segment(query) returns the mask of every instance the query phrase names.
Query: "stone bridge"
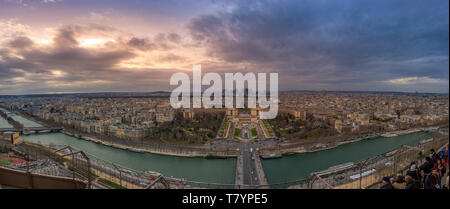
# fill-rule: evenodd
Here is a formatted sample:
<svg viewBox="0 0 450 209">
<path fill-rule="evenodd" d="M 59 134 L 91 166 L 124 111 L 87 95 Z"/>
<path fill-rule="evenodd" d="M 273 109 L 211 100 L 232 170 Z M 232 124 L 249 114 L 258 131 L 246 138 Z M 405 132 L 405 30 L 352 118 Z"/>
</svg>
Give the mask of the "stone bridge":
<svg viewBox="0 0 450 209">
<path fill-rule="evenodd" d="M 44 131 L 57 132 L 62 130 L 64 128 L 60 127 L 27 127 L 22 129 L 12 128 L 0 128 L 0 133 L 9 132 L 18 132 L 22 134 L 38 133 Z"/>
</svg>

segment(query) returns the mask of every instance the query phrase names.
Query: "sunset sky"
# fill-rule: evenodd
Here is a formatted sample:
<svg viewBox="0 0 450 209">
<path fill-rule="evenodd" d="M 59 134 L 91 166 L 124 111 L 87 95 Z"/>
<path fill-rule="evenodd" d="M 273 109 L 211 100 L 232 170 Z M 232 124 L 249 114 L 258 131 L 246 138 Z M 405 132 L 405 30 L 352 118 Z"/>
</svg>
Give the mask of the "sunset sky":
<svg viewBox="0 0 450 209">
<path fill-rule="evenodd" d="M 174 72 L 191 72 L 193 64 L 201 64 L 204 72 L 279 72 L 279 90 L 341 90 L 422 92 L 449 93 L 449 0 L 443 0 L 291 0 L 254 1 L 218 0 L 132 0 L 128 1 L 80 0 L 0 0 L 0 95 L 17 94 L 170 90 L 169 79 Z"/>
</svg>

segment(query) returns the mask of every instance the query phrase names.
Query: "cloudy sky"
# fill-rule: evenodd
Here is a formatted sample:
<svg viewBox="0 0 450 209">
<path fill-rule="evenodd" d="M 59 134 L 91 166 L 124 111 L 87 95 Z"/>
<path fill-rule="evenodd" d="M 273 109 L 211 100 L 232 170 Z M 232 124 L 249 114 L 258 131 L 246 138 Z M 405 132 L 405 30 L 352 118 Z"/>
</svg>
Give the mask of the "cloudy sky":
<svg viewBox="0 0 450 209">
<path fill-rule="evenodd" d="M 206 0 L 154 0 L 150 1 L 134 0 L 127 1 L 81 0 L 0 0 L 0 94 L 29 94 L 42 93 L 170 90 L 169 79 L 174 72 L 191 72 L 193 64 L 202 64 L 203 72 L 279 72 L 279 89 L 284 90 L 343 90 L 425 92 L 449 93 L 449 0 L 307 0 L 236 1 Z"/>
</svg>

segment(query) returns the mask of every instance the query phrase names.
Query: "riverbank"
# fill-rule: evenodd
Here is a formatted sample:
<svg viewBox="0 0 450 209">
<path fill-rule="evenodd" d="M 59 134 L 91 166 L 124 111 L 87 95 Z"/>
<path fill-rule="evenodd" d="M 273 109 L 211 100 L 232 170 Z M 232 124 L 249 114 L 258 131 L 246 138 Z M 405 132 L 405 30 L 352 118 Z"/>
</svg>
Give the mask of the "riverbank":
<svg viewBox="0 0 450 209">
<path fill-rule="evenodd" d="M 45 127 L 50 127 L 47 124 L 39 120 L 38 120 L 35 118 L 25 114 L 17 114 L 16 112 L 16 115 L 21 117 L 34 123 L 40 126 Z M 28 127 L 24 125 L 26 124 L 23 124 L 25 128 Z M 18 121 L 19 123 L 21 122 L 19 121 Z M 33 127 L 35 127 L 34 125 Z"/>
<path fill-rule="evenodd" d="M 229 152 L 209 151 L 195 151 L 181 148 L 180 150 L 174 151 L 168 148 L 164 148 L 164 144 L 162 148 L 139 147 L 121 144 L 119 143 L 109 142 L 90 136 L 79 136 L 66 130 L 63 130 L 62 133 L 76 138 L 115 148 L 140 153 L 147 153 L 163 155 L 183 157 L 211 157 L 226 158 L 228 157 L 233 158 L 237 157 L 237 152 L 227 151 Z M 317 143 L 308 147 L 306 146 L 300 146 L 288 148 L 282 148 L 275 152 L 272 150 L 268 152 L 265 150 L 261 150 L 261 154 L 274 154 L 288 155 L 304 153 L 313 152 L 317 152 L 336 148 L 343 145 L 359 141 L 365 138 L 353 139 L 352 138 L 347 140 L 338 142 Z M 413 133 L 420 132 L 422 129 L 414 129 L 406 130 L 391 132 L 400 136 Z"/>
<path fill-rule="evenodd" d="M 237 151 L 233 149 L 227 149 L 217 150 L 208 145 L 194 146 L 187 146 L 175 144 L 168 145 L 164 144 L 141 143 L 132 141 L 114 138 L 107 139 L 109 138 L 106 136 L 102 136 L 96 137 L 95 134 L 89 134 L 65 128 L 60 132 L 66 135 L 106 146 L 138 153 L 145 153 L 181 157 L 200 157 L 210 159 L 237 158 Z M 59 125 L 45 121 L 40 118 L 31 116 L 24 112 L 20 111 L 15 113 L 27 120 L 48 126 L 52 126 Z"/>
<path fill-rule="evenodd" d="M 112 140 L 107 142 L 107 141 L 99 139 L 93 136 L 87 136 L 83 135 L 84 133 L 74 133 L 65 129 L 60 133 L 80 139 L 115 148 L 140 153 L 149 153 L 154 154 L 174 156 L 181 157 L 200 157 L 217 158 L 221 158 L 236 157 L 237 155 L 235 151 L 222 151 L 206 150 L 211 148 L 206 146 L 202 147 L 184 147 L 178 144 L 176 149 L 172 147 L 163 145 L 156 145 L 153 149 L 151 145 L 143 146 L 139 146 L 125 145 L 122 143 L 116 143 Z M 16 115 L 25 119 L 43 126 L 51 126 L 46 123 L 38 118 L 28 115 L 24 112 L 15 113 Z M 81 137 L 77 136 L 80 134 Z"/>
<path fill-rule="evenodd" d="M 144 144 L 137 146 L 131 145 L 124 141 L 122 144 L 120 140 L 106 140 L 100 139 L 92 135 L 87 136 L 80 133 L 81 137 L 77 136 L 76 131 L 71 131 L 64 129 L 62 133 L 76 138 L 119 149 L 140 153 L 146 153 L 182 157 L 194 157 L 217 158 L 233 158 L 237 157 L 237 152 L 231 149 L 226 151 L 213 150 L 210 146 L 192 147 L 177 145 L 171 146 L 155 144 L 156 145 L 148 144 Z M 340 136 L 342 139 L 330 138 L 315 139 L 313 142 L 299 143 L 286 143 L 278 145 L 278 149 L 270 149 L 260 148 L 260 155 L 268 155 L 272 154 L 281 155 L 288 155 L 312 152 L 317 152 L 336 148 L 340 146 L 362 140 L 368 137 L 369 135 L 359 138 L 352 136 L 345 138 L 347 136 Z M 400 130 L 374 134 L 377 136 L 384 135 L 395 135 L 399 136 L 423 131 L 424 128 L 416 128 L 405 130 Z M 38 118 L 29 116 L 23 116 L 24 113 L 20 112 L 22 117 L 27 119 L 47 126 L 46 123 Z"/>
<path fill-rule="evenodd" d="M 309 144 L 305 143 L 304 145 L 298 145 L 301 143 L 289 143 L 283 144 L 275 151 L 271 150 L 272 152 L 268 150 L 262 150 L 261 152 L 265 155 L 272 154 L 285 155 L 289 155 L 305 153 L 319 152 L 336 148 L 342 145 L 348 144 L 368 139 L 369 135 L 364 137 L 359 138 L 353 137 L 339 141 L 318 142 Z M 382 135 L 386 135 L 401 136 L 409 134 L 416 133 L 420 132 L 429 127 L 424 127 L 420 128 L 415 128 L 404 130 L 400 130 L 378 133 L 371 136 L 377 136 L 372 140 L 375 140 Z M 431 127 L 434 128 L 436 127 Z"/>
<path fill-rule="evenodd" d="M 197 157 L 220 158 L 233 158 L 237 157 L 237 152 L 232 150 L 228 151 L 203 151 L 199 150 L 193 151 L 190 147 L 180 148 L 182 151 L 178 150 L 174 151 L 169 148 L 164 148 L 164 144 L 161 148 L 154 148 L 142 146 L 141 147 L 126 145 L 119 143 L 109 142 L 105 142 L 105 141 L 92 136 L 84 136 L 78 137 L 77 135 L 66 130 L 63 130 L 62 133 L 73 137 L 116 148 L 140 153 L 144 152 L 154 154 L 174 156 L 183 157 Z M 350 138 L 340 141 L 333 141 L 321 143 L 314 143 L 310 145 L 287 147 L 282 147 L 277 150 L 271 150 L 261 149 L 260 154 L 263 155 L 277 154 L 280 155 L 288 155 L 313 152 L 318 152 L 336 148 L 343 145 L 356 142 L 367 139 L 367 137 L 362 138 Z M 422 128 L 414 128 L 406 130 L 401 130 L 382 133 L 375 135 L 379 138 L 381 134 L 393 134 L 400 136 L 420 132 L 426 127 Z"/>
<path fill-rule="evenodd" d="M 81 138 L 75 134 L 65 130 L 64 129 L 61 133 L 80 139 L 115 148 L 125 150 L 141 153 L 148 153 L 155 154 L 182 157 L 236 157 L 236 154 L 223 152 L 216 152 L 212 153 L 213 151 L 209 152 L 205 151 L 199 151 L 187 150 L 187 149 L 177 152 L 162 148 L 159 149 L 155 148 L 144 147 L 126 146 L 122 144 L 111 142 L 106 142 L 97 138 L 89 136 L 85 136 L 81 135 Z"/>
</svg>

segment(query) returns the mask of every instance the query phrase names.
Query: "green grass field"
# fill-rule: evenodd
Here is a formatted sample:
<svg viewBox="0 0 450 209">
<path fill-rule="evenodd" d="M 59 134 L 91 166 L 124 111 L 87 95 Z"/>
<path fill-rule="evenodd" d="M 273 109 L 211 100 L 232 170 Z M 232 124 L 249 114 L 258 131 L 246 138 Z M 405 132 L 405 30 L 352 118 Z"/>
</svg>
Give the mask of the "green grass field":
<svg viewBox="0 0 450 209">
<path fill-rule="evenodd" d="M 241 132 L 241 129 L 237 128 L 236 127 L 234 134 L 234 136 L 239 136 Z"/>
<path fill-rule="evenodd" d="M 256 128 L 252 128 L 251 130 L 252 136 L 258 136 L 258 134 Z"/>
<path fill-rule="evenodd" d="M 99 178 L 98 181 L 100 181 L 102 183 L 112 187 L 116 189 L 127 189 L 126 187 L 120 186 L 120 185 L 105 179 L 101 178 Z"/>
</svg>

